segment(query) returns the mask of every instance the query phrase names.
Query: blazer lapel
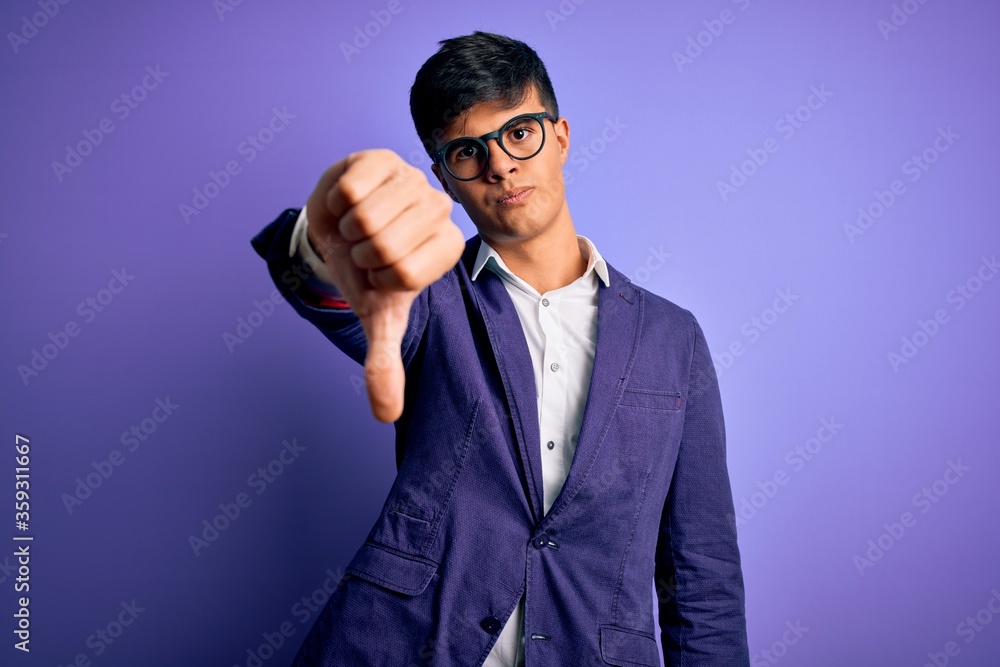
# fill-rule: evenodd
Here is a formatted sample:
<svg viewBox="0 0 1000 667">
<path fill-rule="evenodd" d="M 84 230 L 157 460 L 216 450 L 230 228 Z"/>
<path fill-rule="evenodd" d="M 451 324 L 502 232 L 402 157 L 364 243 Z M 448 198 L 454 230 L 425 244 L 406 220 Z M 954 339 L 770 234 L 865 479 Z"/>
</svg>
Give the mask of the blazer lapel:
<svg viewBox="0 0 1000 667">
<path fill-rule="evenodd" d="M 573 498 L 581 486 L 597 456 L 635 356 L 641 327 L 643 306 L 642 295 L 627 278 L 608 263 L 609 286 L 599 281 L 597 337 L 593 367 L 582 422 L 572 463 L 561 491 L 545 518 L 557 515 Z"/>
<path fill-rule="evenodd" d="M 536 524 L 542 519 L 543 493 L 539 427 L 537 409 L 537 392 L 530 353 L 518 314 L 502 279 L 485 267 L 473 284 L 504 387 L 517 442 L 517 446 L 532 513 Z"/>
</svg>

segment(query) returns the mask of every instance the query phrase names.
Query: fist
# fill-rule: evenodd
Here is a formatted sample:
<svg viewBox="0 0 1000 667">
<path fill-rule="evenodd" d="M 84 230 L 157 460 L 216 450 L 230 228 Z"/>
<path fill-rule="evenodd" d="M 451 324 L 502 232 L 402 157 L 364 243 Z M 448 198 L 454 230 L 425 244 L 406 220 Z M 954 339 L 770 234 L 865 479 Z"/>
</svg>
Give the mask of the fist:
<svg viewBox="0 0 1000 667">
<path fill-rule="evenodd" d="M 459 261 L 466 245 L 462 230 L 450 220 L 452 201 L 445 193 L 433 187 L 422 171 L 408 164 L 391 150 L 377 149 L 354 153 L 325 170 L 307 203 L 309 241 L 322 257 L 340 293 L 360 319 L 367 338 L 367 353 L 364 366 L 367 390 L 373 414 L 381 422 L 394 422 L 403 414 L 405 376 L 401 355 L 401 346 L 413 301 L 425 287 L 439 279 Z"/>
</svg>

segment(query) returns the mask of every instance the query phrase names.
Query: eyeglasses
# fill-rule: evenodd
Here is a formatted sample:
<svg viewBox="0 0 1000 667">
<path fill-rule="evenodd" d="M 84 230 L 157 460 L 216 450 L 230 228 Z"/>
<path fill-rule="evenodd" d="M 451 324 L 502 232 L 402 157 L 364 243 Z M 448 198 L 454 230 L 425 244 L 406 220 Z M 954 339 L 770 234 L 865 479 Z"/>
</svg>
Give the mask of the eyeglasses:
<svg viewBox="0 0 1000 667">
<path fill-rule="evenodd" d="M 432 155 L 437 164 L 443 164 L 448 172 L 456 179 L 462 181 L 469 181 L 477 179 L 486 171 L 489 160 L 489 148 L 487 142 L 494 138 L 502 150 L 514 160 L 527 160 L 538 154 L 544 145 L 545 135 L 543 119 L 548 119 L 554 123 L 558 119 L 547 112 L 523 114 L 511 119 L 499 130 L 477 137 L 463 137 L 450 141 Z"/>
</svg>

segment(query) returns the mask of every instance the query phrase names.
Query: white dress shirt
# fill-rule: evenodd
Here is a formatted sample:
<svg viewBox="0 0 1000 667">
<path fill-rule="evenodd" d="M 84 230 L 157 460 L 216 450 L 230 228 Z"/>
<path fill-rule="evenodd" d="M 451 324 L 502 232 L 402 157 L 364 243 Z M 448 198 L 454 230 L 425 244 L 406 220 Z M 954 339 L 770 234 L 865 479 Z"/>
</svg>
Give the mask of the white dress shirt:
<svg viewBox="0 0 1000 667">
<path fill-rule="evenodd" d="M 582 276 L 568 285 L 539 294 L 533 287 L 511 272 L 495 249 L 482 241 L 470 278 L 475 280 L 485 266 L 503 280 L 520 319 L 531 357 L 535 380 L 542 466 L 544 515 L 548 512 L 563 486 L 573 459 L 591 378 L 597 333 L 598 279 L 609 285 L 609 278 L 606 263 L 591 240 L 581 235 L 576 235 L 580 251 L 587 260 L 587 267 Z M 524 667 L 523 599 L 523 594 L 482 667 Z M 304 207 L 293 230 L 290 257 L 298 249 L 304 259 L 314 266 L 318 279 L 330 276 L 308 243 L 306 232 L 307 220 Z"/>
</svg>

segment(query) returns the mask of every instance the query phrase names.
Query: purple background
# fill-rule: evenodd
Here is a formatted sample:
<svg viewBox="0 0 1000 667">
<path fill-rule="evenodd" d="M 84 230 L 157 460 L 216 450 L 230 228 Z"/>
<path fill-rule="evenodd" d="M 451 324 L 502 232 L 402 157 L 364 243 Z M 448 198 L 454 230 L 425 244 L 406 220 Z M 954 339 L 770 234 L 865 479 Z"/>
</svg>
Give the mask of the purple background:
<svg viewBox="0 0 1000 667">
<path fill-rule="evenodd" d="M 988 0 L 900 2 L 897 30 L 882 34 L 895 9 L 890 0 L 813 3 L 771 0 L 658 3 L 522 1 L 493 4 L 402 0 L 395 15 L 382 0 L 349 3 L 245 1 L 220 14 L 217 2 L 69 2 L 34 33 L 22 23 L 41 11 L 37 2 L 17 0 L 0 9 L 4 46 L 2 279 L 2 420 L 4 432 L 0 574 L 3 665 L 68 665 L 81 653 L 97 665 L 239 665 L 285 622 L 295 633 L 264 665 L 287 665 L 316 615 L 295 606 L 341 572 L 375 520 L 395 474 L 391 427 L 372 418 L 357 366 L 282 302 L 238 345 L 225 340 L 275 289 L 248 239 L 285 208 L 302 204 L 324 168 L 353 150 L 388 146 L 427 170 L 408 113 L 408 85 L 439 39 L 483 29 L 512 34 L 534 46 L 546 62 L 574 142 L 566 174 L 574 223 L 618 270 L 697 314 L 716 357 L 727 421 L 729 459 L 746 583 L 749 641 L 755 665 L 923 665 L 953 641 L 960 651 L 947 662 L 964 667 L 1000 665 L 1000 621 L 986 606 L 1000 586 L 996 424 L 1000 284 L 988 262 L 1000 249 L 997 215 L 999 6 Z M 13 443 L 16 432 L 32 439 L 31 655 L 13 651 Z M 188 540 L 242 492 L 253 502 L 197 555 Z M 240 171 L 189 221 L 179 211 L 232 159 Z M 38 374 L 23 380 L 19 370 L 71 321 L 80 329 Z M 118 449 L 124 461 L 84 501 L 67 508 L 65 498 Z M 68 174 L 52 168 L 106 117 L 114 127 Z M 179 406 L 132 452 L 121 435 L 153 416 L 158 398 Z M 293 116 L 253 160 L 239 146 L 271 121 L 275 108 Z M 292 438 L 304 450 L 269 483 L 252 485 L 248 477 L 269 464 Z M 144 610 L 110 646 L 91 638 L 132 601 Z M 844 231 L 898 179 L 904 189 L 861 234 Z M 123 269 L 135 278 L 98 313 L 79 309 Z M 142 83 L 149 66 L 166 74 L 125 117 L 114 100 Z M 768 159 L 725 197 L 717 184 L 762 150 Z M 373 21 L 372 10 L 392 20 L 347 60 L 342 47 Z M 825 418 L 843 426 L 806 462 L 793 449 L 811 446 Z M 914 181 L 905 163 L 925 151 L 934 162 Z M 902 354 L 905 337 L 921 345 L 894 368 L 888 353 Z M 785 313 L 770 311 L 779 289 L 793 296 Z M 870 540 L 892 547 L 865 567 Z M 476 230 L 457 206 L 454 217 L 469 238 Z M 809 628 L 793 645 L 785 623 Z M 689 48 L 696 57 L 679 67 L 673 54 Z M 968 471 L 943 482 L 951 461 Z M 794 133 L 778 121 L 799 112 Z M 907 511 L 914 521 L 886 532 Z M 978 612 L 983 626 L 962 625 Z"/>
</svg>

